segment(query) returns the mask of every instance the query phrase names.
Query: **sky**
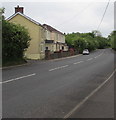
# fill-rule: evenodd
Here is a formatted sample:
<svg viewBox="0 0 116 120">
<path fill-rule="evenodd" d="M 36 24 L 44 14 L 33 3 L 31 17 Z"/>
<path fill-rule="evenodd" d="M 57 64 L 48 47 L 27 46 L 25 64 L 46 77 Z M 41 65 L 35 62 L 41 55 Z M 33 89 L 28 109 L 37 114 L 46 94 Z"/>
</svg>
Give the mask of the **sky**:
<svg viewBox="0 0 116 120">
<path fill-rule="evenodd" d="M 51 26 L 64 33 L 80 32 L 83 33 L 90 32 L 93 30 L 97 30 L 97 28 L 100 22 L 102 17 L 105 10 L 105 8 L 109 0 L 101 0 L 101 3 L 99 0 L 95 1 L 90 0 L 82 1 L 84 0 L 78 1 L 80 0 L 74 1 L 75 0 L 69 1 L 64 0 L 60 1 L 54 1 L 50 0 L 50 1 L 43 0 L 43 2 L 40 0 L 41 1 L 31 0 L 29 1 L 25 0 L 25 2 L 22 2 L 18 0 L 15 3 L 15 0 L 10 0 L 11 2 L 7 1 L 9 0 L 4 1 L 6 0 L 2 1 L 0 5 L 0 6 L 5 7 L 5 12 L 4 14 L 6 18 L 10 17 L 15 11 L 14 7 L 15 7 L 18 5 L 22 7 L 24 7 L 24 14 L 28 16 L 33 19 L 42 24 L 47 24 Z M 104 18 L 99 29 L 98 29 L 102 34 L 105 38 L 106 37 L 114 30 L 114 1 L 112 0 L 110 0 L 110 2 Z"/>
</svg>

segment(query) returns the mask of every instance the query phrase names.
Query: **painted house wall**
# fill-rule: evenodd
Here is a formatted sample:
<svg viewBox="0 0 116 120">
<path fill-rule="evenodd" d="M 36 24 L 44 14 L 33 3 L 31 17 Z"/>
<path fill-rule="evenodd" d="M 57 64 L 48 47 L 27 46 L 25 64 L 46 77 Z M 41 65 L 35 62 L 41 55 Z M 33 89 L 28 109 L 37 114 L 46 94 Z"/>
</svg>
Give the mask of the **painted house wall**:
<svg viewBox="0 0 116 120">
<path fill-rule="evenodd" d="M 56 44 L 53 44 L 56 43 L 57 39 L 56 34 L 53 32 L 48 31 L 50 30 L 46 30 L 46 39 L 49 40 L 53 40 L 54 42 L 54 43 L 45 44 L 45 47 L 48 47 L 48 51 L 49 49 L 52 53 L 53 52 L 57 51 L 56 46 Z"/>
<path fill-rule="evenodd" d="M 40 27 L 40 33 L 39 31 L 40 35 L 40 40 L 39 47 L 40 55 L 40 59 L 44 59 L 45 57 L 45 38 L 46 40 L 45 29 L 42 27 Z"/>
<path fill-rule="evenodd" d="M 25 54 L 26 57 L 30 59 L 41 59 L 45 57 L 45 55 L 44 51 L 41 51 L 41 47 L 44 43 L 43 44 L 44 38 L 45 37 L 42 37 L 44 29 L 43 32 L 42 30 L 43 28 L 40 26 L 30 21 L 24 17 L 18 14 L 19 15 L 14 16 L 13 18 L 8 21 L 11 22 L 12 22 L 16 24 L 20 24 L 20 25 L 25 27 L 26 28 L 27 28 L 31 38 L 30 45 L 26 51 Z"/>
<path fill-rule="evenodd" d="M 45 50 L 47 46 L 48 50 L 51 50 L 49 51 L 54 52 L 54 43 L 45 43 Z M 44 39 L 49 40 L 54 40 L 52 37 L 52 33 L 48 30 L 46 28 L 46 34 L 45 32 L 46 38 Z"/>
<path fill-rule="evenodd" d="M 63 35 L 59 34 L 58 37 L 59 42 L 64 43 L 65 43 L 65 35 Z"/>
<path fill-rule="evenodd" d="M 51 38 L 56 42 L 66 43 L 65 42 L 65 35 L 60 34 L 56 32 L 52 32 L 51 35 L 52 37 Z"/>
<path fill-rule="evenodd" d="M 45 48 L 48 47 L 48 51 L 49 49 L 52 54 L 54 51 L 54 43 L 46 43 L 45 46 Z"/>
<path fill-rule="evenodd" d="M 53 41 L 54 39 L 54 42 L 56 42 L 56 38 L 55 37 L 54 32 L 51 32 L 51 37 Z"/>
<path fill-rule="evenodd" d="M 56 44 L 54 44 L 54 51 L 58 51 L 62 50 L 62 45 L 64 47 L 64 51 L 67 51 L 68 49 L 67 45 L 59 44 L 57 44 L 57 42 L 61 43 L 65 43 L 65 35 L 59 34 L 61 33 L 55 32 L 53 31 L 51 35 L 52 35 L 52 38 Z"/>
<path fill-rule="evenodd" d="M 51 34 L 52 33 L 48 30 L 46 30 L 46 39 L 49 40 L 53 40 Z"/>
</svg>

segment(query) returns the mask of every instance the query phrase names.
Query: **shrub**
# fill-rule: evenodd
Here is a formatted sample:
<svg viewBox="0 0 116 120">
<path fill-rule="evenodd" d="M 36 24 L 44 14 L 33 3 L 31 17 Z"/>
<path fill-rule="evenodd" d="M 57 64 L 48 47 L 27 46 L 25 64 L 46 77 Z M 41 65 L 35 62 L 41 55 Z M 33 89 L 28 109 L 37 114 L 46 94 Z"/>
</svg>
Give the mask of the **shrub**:
<svg viewBox="0 0 116 120">
<path fill-rule="evenodd" d="M 3 20 L 2 23 L 2 52 L 3 64 L 4 64 L 10 61 L 12 62 L 15 61 L 15 62 L 21 60 L 23 61 L 24 60 L 23 56 L 24 52 L 29 46 L 30 37 L 28 32 L 27 29 L 26 29 L 22 26 L 11 23 L 7 21 Z"/>
</svg>

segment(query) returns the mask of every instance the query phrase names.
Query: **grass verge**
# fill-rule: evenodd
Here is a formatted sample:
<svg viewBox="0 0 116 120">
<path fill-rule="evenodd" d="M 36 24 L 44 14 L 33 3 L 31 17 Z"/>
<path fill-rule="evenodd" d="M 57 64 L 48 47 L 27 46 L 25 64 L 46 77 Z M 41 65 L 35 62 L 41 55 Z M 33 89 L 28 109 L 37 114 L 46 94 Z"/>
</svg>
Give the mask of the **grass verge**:
<svg viewBox="0 0 116 120">
<path fill-rule="evenodd" d="M 12 66 L 19 65 L 27 63 L 28 62 L 24 59 L 17 59 L 13 60 L 8 60 L 2 61 L 2 67 L 8 67 Z"/>
</svg>

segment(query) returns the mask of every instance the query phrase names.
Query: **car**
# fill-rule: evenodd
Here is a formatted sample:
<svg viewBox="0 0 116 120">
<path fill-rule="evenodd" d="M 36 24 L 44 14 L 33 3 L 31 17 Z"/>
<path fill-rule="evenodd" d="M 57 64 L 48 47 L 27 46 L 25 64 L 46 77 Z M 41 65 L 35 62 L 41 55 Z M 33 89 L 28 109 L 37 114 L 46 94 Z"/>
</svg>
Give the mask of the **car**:
<svg viewBox="0 0 116 120">
<path fill-rule="evenodd" d="M 89 55 L 89 50 L 88 49 L 84 49 L 83 51 L 83 55 Z"/>
</svg>

